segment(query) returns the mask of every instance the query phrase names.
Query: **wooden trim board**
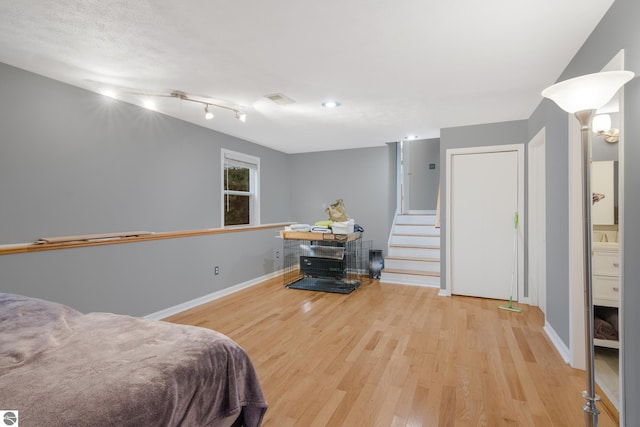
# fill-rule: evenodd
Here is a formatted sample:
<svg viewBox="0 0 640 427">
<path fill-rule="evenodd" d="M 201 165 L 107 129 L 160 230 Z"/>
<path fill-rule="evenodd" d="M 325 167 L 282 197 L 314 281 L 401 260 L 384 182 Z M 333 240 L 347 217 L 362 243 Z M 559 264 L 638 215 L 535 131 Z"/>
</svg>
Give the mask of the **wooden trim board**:
<svg viewBox="0 0 640 427">
<path fill-rule="evenodd" d="M 278 223 L 255 226 L 212 229 L 204 229 L 162 232 L 153 233 L 144 231 L 109 233 L 69 236 L 65 236 L 39 239 L 33 243 L 14 244 L 6 245 L 0 245 L 0 256 L 4 255 L 55 250 L 94 246 L 128 243 L 189 237 L 230 233 L 234 233 L 259 230 L 282 228 L 293 223 Z"/>
</svg>

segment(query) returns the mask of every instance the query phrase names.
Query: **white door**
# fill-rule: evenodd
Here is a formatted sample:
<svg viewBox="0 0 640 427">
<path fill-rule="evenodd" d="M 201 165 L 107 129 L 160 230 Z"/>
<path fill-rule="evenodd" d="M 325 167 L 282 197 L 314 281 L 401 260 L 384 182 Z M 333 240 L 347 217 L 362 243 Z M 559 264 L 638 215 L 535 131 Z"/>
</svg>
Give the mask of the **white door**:
<svg viewBox="0 0 640 427">
<path fill-rule="evenodd" d="M 512 295 L 514 300 L 518 299 L 520 244 L 518 230 L 522 228 L 522 214 L 518 219 L 519 227 L 515 228 L 515 216 L 520 210 L 521 150 L 500 148 L 495 151 L 467 152 L 453 153 L 450 157 L 449 173 L 450 175 L 448 208 L 449 258 L 450 267 L 449 274 L 452 294 L 482 297 L 506 300 Z"/>
</svg>

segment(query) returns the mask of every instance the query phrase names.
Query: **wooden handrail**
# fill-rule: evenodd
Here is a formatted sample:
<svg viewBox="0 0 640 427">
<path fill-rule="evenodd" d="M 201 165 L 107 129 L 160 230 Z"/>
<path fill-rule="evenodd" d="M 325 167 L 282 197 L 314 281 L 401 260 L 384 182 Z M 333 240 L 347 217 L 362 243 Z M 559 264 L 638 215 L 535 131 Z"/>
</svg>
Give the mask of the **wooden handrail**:
<svg viewBox="0 0 640 427">
<path fill-rule="evenodd" d="M 246 226 L 229 228 L 203 229 L 176 231 L 149 233 L 135 232 L 131 233 L 111 233 L 99 235 L 69 236 L 68 240 L 61 238 L 55 238 L 55 242 L 49 243 L 44 239 L 31 243 L 25 243 L 4 245 L 0 245 L 0 256 L 4 255 L 55 250 L 85 247 L 139 242 L 190 237 L 260 230 L 281 228 L 293 224 L 293 222 L 281 223 L 267 224 L 255 226 Z M 125 237 L 116 237 L 121 234 Z"/>
</svg>

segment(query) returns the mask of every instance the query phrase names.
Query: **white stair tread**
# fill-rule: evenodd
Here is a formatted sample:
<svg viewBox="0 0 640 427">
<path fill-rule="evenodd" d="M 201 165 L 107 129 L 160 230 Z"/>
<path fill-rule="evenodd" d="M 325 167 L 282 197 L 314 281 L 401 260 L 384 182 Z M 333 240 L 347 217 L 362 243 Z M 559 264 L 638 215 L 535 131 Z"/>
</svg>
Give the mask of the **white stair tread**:
<svg viewBox="0 0 640 427">
<path fill-rule="evenodd" d="M 440 273 L 438 272 L 432 272 L 413 270 L 407 270 L 391 269 L 385 268 L 381 271 L 384 273 L 391 274 L 402 274 L 422 276 L 440 277 Z"/>
<path fill-rule="evenodd" d="M 403 248 L 427 249 L 440 249 L 440 246 L 432 245 L 421 245 L 401 244 L 391 244 L 390 247 Z"/>
<path fill-rule="evenodd" d="M 411 261 L 430 262 L 440 262 L 440 259 L 434 258 L 417 257 L 401 256 L 388 256 L 383 258 L 386 260 L 402 260 Z"/>
</svg>

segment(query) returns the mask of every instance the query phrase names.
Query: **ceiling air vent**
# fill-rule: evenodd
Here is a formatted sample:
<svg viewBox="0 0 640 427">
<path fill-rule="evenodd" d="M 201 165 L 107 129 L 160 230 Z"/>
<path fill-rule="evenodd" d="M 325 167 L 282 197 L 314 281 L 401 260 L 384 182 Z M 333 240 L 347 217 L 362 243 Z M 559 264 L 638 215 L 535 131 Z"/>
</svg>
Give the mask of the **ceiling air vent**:
<svg viewBox="0 0 640 427">
<path fill-rule="evenodd" d="M 290 104 L 295 103 L 295 101 L 280 93 L 275 93 L 277 94 L 266 95 L 264 96 L 279 105 L 286 105 Z"/>
</svg>

